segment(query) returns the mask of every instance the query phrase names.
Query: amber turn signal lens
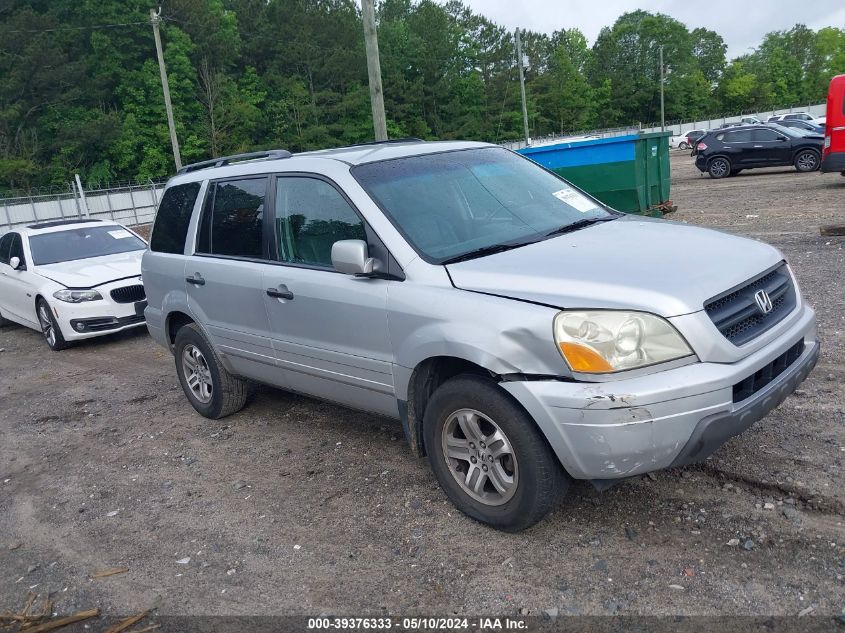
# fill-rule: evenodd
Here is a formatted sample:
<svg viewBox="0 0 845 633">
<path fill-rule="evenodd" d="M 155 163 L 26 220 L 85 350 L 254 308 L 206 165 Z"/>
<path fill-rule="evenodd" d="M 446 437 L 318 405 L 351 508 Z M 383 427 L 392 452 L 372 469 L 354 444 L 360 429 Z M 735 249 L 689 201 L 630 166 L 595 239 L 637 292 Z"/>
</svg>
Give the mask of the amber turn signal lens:
<svg viewBox="0 0 845 633">
<path fill-rule="evenodd" d="M 569 342 L 561 342 L 560 347 L 563 354 L 573 371 L 591 373 L 603 373 L 613 371 L 613 367 L 600 355 L 588 347 Z"/>
</svg>

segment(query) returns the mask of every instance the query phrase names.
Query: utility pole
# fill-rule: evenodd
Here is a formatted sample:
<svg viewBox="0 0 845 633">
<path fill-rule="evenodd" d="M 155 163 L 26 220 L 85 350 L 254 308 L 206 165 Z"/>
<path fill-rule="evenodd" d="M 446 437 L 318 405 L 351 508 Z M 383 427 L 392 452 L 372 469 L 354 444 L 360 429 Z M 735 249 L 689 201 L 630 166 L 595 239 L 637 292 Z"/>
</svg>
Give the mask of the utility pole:
<svg viewBox="0 0 845 633">
<path fill-rule="evenodd" d="M 518 27 L 515 31 L 515 38 L 520 85 L 521 93 L 522 109 L 524 128 L 524 133 L 526 145 L 530 145 L 531 141 L 529 134 L 528 118 L 525 87 L 524 80 L 524 72 L 523 68 L 524 64 L 521 44 L 520 31 Z"/>
<path fill-rule="evenodd" d="M 664 46 L 660 44 L 659 49 L 660 80 L 660 102 L 661 124 L 661 131 L 665 131 L 665 119 L 664 96 L 664 71 L 663 52 Z"/>
<path fill-rule="evenodd" d="M 377 34 L 375 20 L 375 13 L 373 0 L 362 0 L 362 12 L 367 60 L 373 122 L 376 141 L 384 141 L 388 139 L 387 133 L 379 54 Z"/>
<path fill-rule="evenodd" d="M 152 9 L 150 11 L 150 19 L 153 27 L 155 43 L 166 110 L 170 136 L 175 163 L 177 170 L 181 169 L 182 165 L 179 145 L 175 127 L 168 81 L 163 54 L 159 30 L 160 14 L 160 7 L 158 12 Z"/>
</svg>

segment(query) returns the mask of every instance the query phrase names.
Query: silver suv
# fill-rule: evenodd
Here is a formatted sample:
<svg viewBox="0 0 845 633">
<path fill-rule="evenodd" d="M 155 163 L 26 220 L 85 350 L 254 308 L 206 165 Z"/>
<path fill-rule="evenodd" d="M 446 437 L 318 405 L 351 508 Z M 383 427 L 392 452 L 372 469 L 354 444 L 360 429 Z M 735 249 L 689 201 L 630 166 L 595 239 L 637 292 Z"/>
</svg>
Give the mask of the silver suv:
<svg viewBox="0 0 845 633">
<path fill-rule="evenodd" d="M 149 306 L 145 314 L 151 336 L 174 353 L 177 373 L 188 400 L 199 413 L 211 419 L 233 414 L 246 404 L 253 380 L 400 420 L 412 452 L 427 457 L 445 493 L 465 514 L 502 530 L 516 531 L 536 523 L 554 507 L 573 479 L 590 480 L 599 488 L 641 473 L 699 461 L 777 406 L 811 372 L 819 353 L 814 312 L 803 300 L 790 268 L 775 248 L 755 241 L 687 225 L 618 214 L 540 166 L 506 149 L 481 143 L 404 140 L 299 154 L 277 151 L 223 158 L 186 167 L 168 183 L 142 265 Z"/>
</svg>

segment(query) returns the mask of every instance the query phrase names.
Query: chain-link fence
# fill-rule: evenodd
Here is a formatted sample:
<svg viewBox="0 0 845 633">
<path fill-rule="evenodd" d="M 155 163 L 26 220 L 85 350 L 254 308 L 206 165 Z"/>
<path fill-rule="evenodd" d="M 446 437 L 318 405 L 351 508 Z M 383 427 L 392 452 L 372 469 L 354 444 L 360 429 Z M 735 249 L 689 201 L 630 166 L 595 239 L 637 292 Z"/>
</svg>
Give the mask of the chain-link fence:
<svg viewBox="0 0 845 633">
<path fill-rule="evenodd" d="M 149 224 L 153 221 L 165 183 L 155 183 L 151 181 L 144 184 L 139 183 L 107 188 L 84 190 L 82 196 L 70 185 L 67 190 L 46 194 L 42 193 L 24 196 L 17 196 L 0 199 L 0 235 L 18 226 L 55 220 L 82 218 L 103 219 L 112 220 L 130 226 Z"/>
</svg>

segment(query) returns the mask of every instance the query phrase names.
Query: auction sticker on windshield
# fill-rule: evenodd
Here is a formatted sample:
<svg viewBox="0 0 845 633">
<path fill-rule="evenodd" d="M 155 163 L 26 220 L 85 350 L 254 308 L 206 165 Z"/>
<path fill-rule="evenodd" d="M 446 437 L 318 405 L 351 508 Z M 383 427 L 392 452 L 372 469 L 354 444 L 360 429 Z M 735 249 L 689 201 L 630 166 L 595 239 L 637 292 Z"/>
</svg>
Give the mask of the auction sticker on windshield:
<svg viewBox="0 0 845 633">
<path fill-rule="evenodd" d="M 123 239 L 127 238 L 132 237 L 131 233 L 124 229 L 118 229 L 120 230 L 108 231 L 108 232 L 113 238 L 118 239 Z"/>
<path fill-rule="evenodd" d="M 598 208 L 593 201 L 571 188 L 565 188 L 552 193 L 552 195 L 573 208 L 578 211 L 584 213 Z"/>
</svg>

